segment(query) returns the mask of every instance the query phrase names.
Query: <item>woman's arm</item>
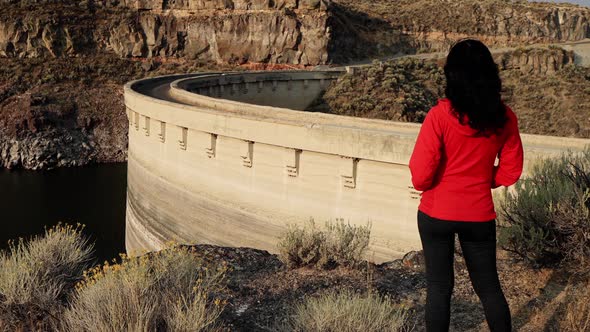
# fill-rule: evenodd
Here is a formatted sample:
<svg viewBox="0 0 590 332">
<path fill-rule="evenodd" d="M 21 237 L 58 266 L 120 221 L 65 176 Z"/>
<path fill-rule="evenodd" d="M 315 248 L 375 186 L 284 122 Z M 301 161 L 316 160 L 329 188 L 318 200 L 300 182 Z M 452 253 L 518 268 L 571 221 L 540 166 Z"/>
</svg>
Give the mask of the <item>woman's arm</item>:
<svg viewBox="0 0 590 332">
<path fill-rule="evenodd" d="M 508 108 L 507 112 L 508 120 L 506 127 L 506 139 L 498 154 L 499 163 L 498 166 L 494 167 L 492 188 L 496 188 L 502 186 L 509 186 L 515 184 L 521 176 L 523 168 L 523 148 L 519 132 L 517 119 L 513 111 Z"/>
<path fill-rule="evenodd" d="M 432 108 L 427 115 L 419 133 L 410 161 L 409 165 L 412 176 L 412 182 L 415 189 L 421 191 L 431 189 L 441 156 L 442 140 L 441 128 L 435 111 Z"/>
</svg>

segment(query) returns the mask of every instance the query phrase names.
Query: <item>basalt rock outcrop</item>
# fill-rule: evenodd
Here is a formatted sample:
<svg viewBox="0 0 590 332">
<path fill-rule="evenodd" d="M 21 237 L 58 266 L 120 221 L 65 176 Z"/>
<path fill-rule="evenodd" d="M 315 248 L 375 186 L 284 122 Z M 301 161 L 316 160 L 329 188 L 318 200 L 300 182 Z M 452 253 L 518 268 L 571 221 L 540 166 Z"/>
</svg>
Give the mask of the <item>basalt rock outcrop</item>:
<svg viewBox="0 0 590 332">
<path fill-rule="evenodd" d="M 122 162 L 126 160 L 127 144 L 127 121 L 120 89 L 122 83 L 142 73 L 139 65 L 121 60 L 115 62 L 93 59 L 93 63 L 85 64 L 88 59 L 70 59 L 66 65 L 63 60 L 55 59 L 44 61 L 37 59 L 20 60 L 28 64 L 19 72 L 17 59 L 3 59 L 0 75 L 5 82 L 0 87 L 0 167 L 9 168 L 44 169 L 66 166 L 78 166 L 98 162 Z M 99 75 L 112 76 L 119 74 L 119 79 L 100 79 Z"/>
<path fill-rule="evenodd" d="M 571 41 L 590 37 L 590 9 L 576 6 L 492 0 L 483 2 L 471 0 L 398 0 L 393 6 L 390 0 L 35 0 L 0 0 L 0 167 L 22 167 L 35 169 L 80 165 L 92 162 L 124 161 L 126 157 L 127 125 L 122 98 L 122 84 L 127 80 L 145 76 L 141 68 L 155 75 L 195 69 L 194 63 L 221 66 L 257 63 L 306 67 L 324 64 L 340 63 L 394 54 L 445 50 L 457 38 L 475 36 L 496 48 L 533 43 Z M 519 69 L 525 73 L 550 74 L 572 61 L 569 52 L 554 52 L 550 56 L 527 52 L 498 59 L 503 68 Z M 163 63 L 180 65 L 166 72 L 157 68 Z M 40 94 L 53 98 L 42 102 L 29 98 Z"/>
<path fill-rule="evenodd" d="M 518 69 L 525 74 L 542 74 L 549 75 L 554 74 L 566 66 L 574 63 L 574 56 L 573 52 L 554 47 L 548 48 L 523 48 L 510 52 L 505 53 L 497 57 L 496 61 L 500 64 L 502 70 Z"/>
<path fill-rule="evenodd" d="M 22 2 L 6 5 L 0 12 L 0 57 L 11 57 L 74 56 L 106 51 L 120 57 L 167 57 L 209 60 L 219 62 L 259 62 L 310 65 L 324 64 L 328 61 L 327 47 L 330 36 L 327 20 L 326 3 L 318 0 L 298 1 L 162 1 L 94 2 L 87 5 L 63 5 L 65 10 L 59 11 L 60 4 L 52 3 L 30 13 Z"/>
<path fill-rule="evenodd" d="M 435 51 L 446 50 L 453 41 L 466 36 L 475 36 L 496 47 L 548 42 L 575 41 L 590 37 L 590 8 L 568 5 L 533 4 L 524 2 L 492 1 L 400 0 L 393 7 L 388 0 L 365 1 L 351 0 L 89 0 L 77 2 L 68 0 L 0 0 L 0 57 L 72 56 L 106 51 L 120 57 L 165 57 L 212 60 L 218 62 L 257 62 L 314 65 L 405 52 Z"/>
<path fill-rule="evenodd" d="M 334 19 L 342 23 L 342 31 L 336 31 L 333 42 L 337 49 L 347 49 L 347 53 L 330 52 L 334 58 L 343 61 L 368 55 L 386 55 L 392 52 L 409 50 L 413 52 L 446 51 L 456 40 L 467 37 L 475 37 L 496 48 L 527 44 L 574 41 L 590 38 L 590 8 L 564 4 L 532 3 L 521 1 L 429 0 L 399 0 L 393 5 L 387 0 L 364 1 L 352 0 L 333 0 Z"/>
<path fill-rule="evenodd" d="M 57 4 L 87 8 L 125 8 L 143 10 L 164 10 L 169 9 L 192 10 L 223 9 L 254 10 L 292 8 L 293 9 L 314 9 L 326 5 L 325 0 L 89 0 L 77 2 L 69 0 L 0 0 L 0 4 L 8 4 L 17 5 L 23 7 L 44 4 Z"/>
</svg>

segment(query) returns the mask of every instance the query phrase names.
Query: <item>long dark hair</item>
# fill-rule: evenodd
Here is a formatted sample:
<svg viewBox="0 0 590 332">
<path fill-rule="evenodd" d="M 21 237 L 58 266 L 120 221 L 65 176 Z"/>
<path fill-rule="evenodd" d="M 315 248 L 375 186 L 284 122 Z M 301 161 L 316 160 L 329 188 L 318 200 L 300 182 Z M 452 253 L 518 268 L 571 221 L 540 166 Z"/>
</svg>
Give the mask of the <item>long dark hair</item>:
<svg viewBox="0 0 590 332">
<path fill-rule="evenodd" d="M 499 70 L 488 48 L 478 40 L 467 39 L 458 42 L 453 46 L 448 56 L 444 70 L 447 82 L 445 94 L 451 102 L 454 111 L 460 123 L 465 124 L 478 131 L 479 134 L 488 135 L 499 132 L 504 126 L 507 120 L 505 107 L 501 99 L 502 84 L 499 75 Z"/>
</svg>

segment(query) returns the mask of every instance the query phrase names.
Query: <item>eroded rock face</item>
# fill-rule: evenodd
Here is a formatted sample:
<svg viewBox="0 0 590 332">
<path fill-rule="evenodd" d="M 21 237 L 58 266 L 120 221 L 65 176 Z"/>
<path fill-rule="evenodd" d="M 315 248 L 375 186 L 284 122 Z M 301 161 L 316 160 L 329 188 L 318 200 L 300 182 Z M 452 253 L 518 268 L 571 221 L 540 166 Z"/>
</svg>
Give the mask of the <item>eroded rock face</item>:
<svg viewBox="0 0 590 332">
<path fill-rule="evenodd" d="M 143 71 L 154 70 L 153 63 L 175 62 L 192 63 L 209 61 L 236 64 L 251 62 L 308 66 L 349 61 L 405 52 L 444 50 L 456 39 L 473 35 L 493 47 L 510 46 L 523 43 L 570 41 L 590 37 L 590 9 L 572 6 L 513 3 L 498 0 L 482 2 L 463 0 L 397 0 L 394 6 L 390 0 L 62 0 L 0 0 L 0 61 L 19 61 L 24 69 L 27 61 L 45 61 L 52 59 L 68 64 L 74 60 L 103 70 L 82 87 L 78 83 L 85 78 L 86 72 L 74 70 L 59 82 L 69 81 L 74 95 L 82 95 L 73 107 L 76 111 L 58 116 L 56 121 L 37 122 L 51 114 L 66 111 L 71 107 L 47 103 L 33 106 L 23 94 L 32 92 L 43 83 L 46 95 L 52 95 L 54 73 L 42 73 L 20 85 L 22 74 L 28 71 L 41 71 L 37 65 L 21 71 L 13 68 L 9 79 L 0 82 L 0 167 L 21 167 L 37 169 L 97 162 L 124 161 L 126 157 L 127 128 L 122 97 L 116 95 L 124 81 L 116 79 L 116 90 L 95 77 L 111 79 L 121 77 L 120 72 L 107 71 L 108 62 L 94 65 L 97 58 L 124 61 L 119 58 L 143 61 Z M 569 53 L 538 54 L 534 53 L 515 54 L 500 61 L 505 68 L 518 68 L 525 73 L 550 74 L 572 61 Z M 73 98 L 69 95 L 61 95 L 56 98 L 66 101 Z M 89 85 L 97 88 L 86 95 Z M 131 80 L 139 76 L 124 76 Z M 31 109 L 37 113 L 27 115 Z"/>
<path fill-rule="evenodd" d="M 31 16 L 19 17 L 10 20 L 0 20 L 0 57 L 17 57 L 72 56 L 78 53 L 82 53 L 84 48 L 91 42 L 91 33 L 88 29 L 72 27 L 62 24 L 56 20 L 39 18 Z"/>
<path fill-rule="evenodd" d="M 590 9 L 578 7 L 551 7 L 516 4 L 507 5 L 486 3 L 469 5 L 460 2 L 456 4 L 450 3 L 446 9 L 432 10 L 440 15 L 430 24 L 416 24 L 407 17 L 402 24 L 405 31 L 416 36 L 424 45 L 437 49 L 445 49 L 450 45 L 450 41 L 469 36 L 476 36 L 491 45 L 514 45 L 520 43 L 574 41 L 590 37 Z M 442 22 L 451 22 L 447 27 Z M 461 13 L 458 17 L 456 13 Z"/>
<path fill-rule="evenodd" d="M 590 37 L 590 9 L 581 7 L 517 3 L 430 0 L 402 0 L 395 6 L 384 0 L 367 1 L 345 0 L 94 0 L 75 3 L 63 0 L 0 0 L 4 7 L 4 15 L 0 9 L 0 57 L 74 56 L 107 50 L 121 57 L 168 57 L 211 60 L 218 62 L 262 62 L 313 65 L 367 58 L 401 52 L 432 51 L 444 51 L 457 39 L 474 36 L 494 47 L 510 46 L 543 42 L 575 41 Z"/>
<path fill-rule="evenodd" d="M 0 19 L 0 57 L 15 57 L 72 56 L 109 50 L 120 57 L 183 57 L 221 62 L 261 62 L 309 65 L 325 64 L 328 60 L 327 50 L 330 37 L 326 11 L 319 9 L 319 1 L 303 1 L 298 4 L 294 1 L 290 7 L 304 8 L 297 13 L 283 10 L 247 11 L 198 11 L 189 15 L 183 10 L 167 13 L 151 11 L 101 13 L 96 16 L 106 20 L 108 24 L 95 24 L 99 20 L 83 14 L 85 10 L 75 7 L 65 14 L 53 12 L 40 16 L 30 15 L 25 12 L 22 17 Z M 165 2 L 162 6 L 189 8 L 196 6 L 208 8 L 212 4 L 208 1 L 202 5 L 195 2 Z M 259 8 L 262 2 L 232 2 L 230 7 Z M 277 6 L 288 9 L 289 1 L 283 3 L 265 1 L 266 6 Z"/>
<path fill-rule="evenodd" d="M 533 48 L 531 49 L 517 49 L 516 51 L 503 54 L 497 61 L 503 70 L 518 69 L 524 73 L 529 74 L 544 74 L 548 75 L 553 74 L 567 65 L 574 63 L 574 56 L 573 52 L 564 50 L 560 48 L 551 48 L 547 49 L 539 48 Z"/>
<path fill-rule="evenodd" d="M 220 62 L 255 62 L 286 63 L 308 65 L 327 63 L 327 46 L 329 37 L 326 24 L 326 13 L 318 13 L 301 17 L 284 15 L 277 11 L 265 13 L 249 13 L 239 14 L 231 13 L 190 20 L 178 17 L 149 14 L 141 15 L 138 24 L 127 20 L 107 31 L 108 37 L 104 46 L 111 49 L 121 57 L 186 57 L 190 59 L 202 59 Z"/>
<path fill-rule="evenodd" d="M 0 0 L 0 4 L 7 4 L 23 6 L 29 6 L 41 4 L 61 4 L 81 7 L 100 8 L 126 8 L 144 10 L 159 10 L 163 9 L 190 10 L 204 10 L 227 9 L 250 10 L 279 9 L 287 8 L 292 9 L 316 9 L 321 6 L 325 6 L 328 0 L 91 0 L 76 2 L 69 0 Z"/>
<path fill-rule="evenodd" d="M 74 135 L 70 132 L 59 130 L 50 133 L 45 133 L 39 137 L 29 136 L 19 140 L 0 138 L 0 166 L 8 169 L 21 167 L 27 169 L 37 170 L 68 166 L 81 166 L 90 162 L 91 151 L 95 146 L 86 140 L 87 136 L 83 135 Z"/>
<path fill-rule="evenodd" d="M 333 19 L 342 23 L 344 32 L 336 31 L 335 47 L 329 52 L 340 61 L 362 57 L 368 54 L 375 56 L 385 55 L 392 52 L 408 50 L 420 52 L 425 51 L 446 51 L 456 41 L 463 38 L 478 38 L 493 48 L 539 43 L 574 41 L 590 38 L 590 8 L 571 5 L 533 3 L 510 1 L 436 0 L 398 0 L 394 6 L 389 0 L 360 1 L 356 0 L 333 0 Z M 347 53 L 336 51 L 346 45 Z"/>
<path fill-rule="evenodd" d="M 117 94 L 119 87 L 112 86 L 108 87 L 81 89 L 78 96 L 72 97 L 67 90 L 75 88 L 69 85 L 68 89 L 57 91 L 32 89 L 36 91 L 11 97 L 0 103 L 0 167 L 6 168 L 45 169 L 68 166 L 80 166 L 95 162 L 121 162 L 126 160 L 127 139 L 126 135 L 128 124 L 123 110 L 122 100 L 110 97 L 110 95 Z"/>
</svg>

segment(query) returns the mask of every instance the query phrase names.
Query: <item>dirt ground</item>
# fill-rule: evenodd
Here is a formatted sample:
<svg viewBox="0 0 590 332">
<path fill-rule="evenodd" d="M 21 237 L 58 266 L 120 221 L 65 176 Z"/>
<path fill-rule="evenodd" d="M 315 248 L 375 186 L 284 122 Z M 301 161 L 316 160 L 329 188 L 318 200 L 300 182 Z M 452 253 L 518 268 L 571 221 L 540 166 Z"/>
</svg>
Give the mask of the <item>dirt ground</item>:
<svg viewBox="0 0 590 332">
<path fill-rule="evenodd" d="M 230 268 L 226 297 L 228 304 L 222 318 L 231 331 L 276 331 L 287 320 L 293 306 L 308 296 L 317 296 L 326 291 L 348 289 L 362 293 L 372 290 L 388 296 L 411 310 L 411 323 L 415 324 L 413 331 L 426 331 L 423 322 L 426 286 L 421 253 L 412 253 L 414 257 L 396 260 L 378 265 L 367 263 L 356 269 L 342 268 L 326 271 L 304 268 L 288 270 L 276 256 L 264 251 L 245 248 L 227 248 L 199 244 L 196 251 L 212 262 L 227 262 Z M 499 251 L 498 266 L 501 281 L 512 312 L 514 331 L 558 331 L 559 315 L 565 304 L 568 281 L 566 274 L 558 270 L 542 269 L 535 270 L 513 259 L 505 251 Z M 481 305 L 473 290 L 462 258 L 457 253 L 455 267 L 455 288 L 452 301 L 451 331 L 488 331 Z"/>
</svg>

